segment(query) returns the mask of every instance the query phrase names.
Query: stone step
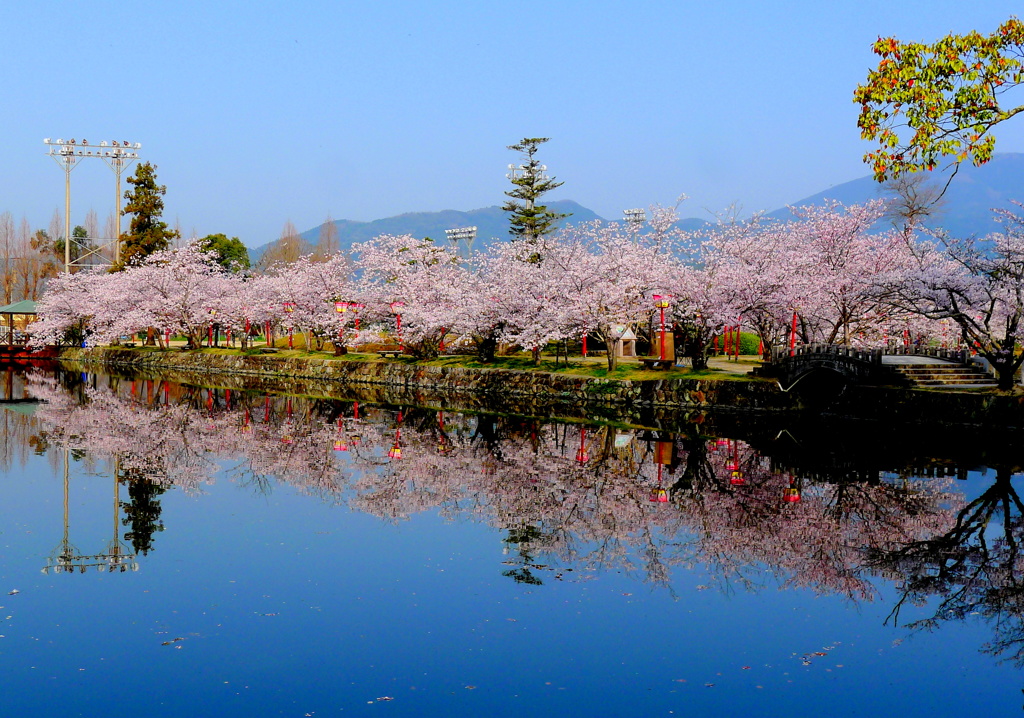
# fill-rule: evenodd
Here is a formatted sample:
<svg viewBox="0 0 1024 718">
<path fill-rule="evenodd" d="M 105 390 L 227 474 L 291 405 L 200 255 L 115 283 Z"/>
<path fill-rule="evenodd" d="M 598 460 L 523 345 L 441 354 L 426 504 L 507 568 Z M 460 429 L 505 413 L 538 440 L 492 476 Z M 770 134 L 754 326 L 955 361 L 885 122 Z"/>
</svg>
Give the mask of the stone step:
<svg viewBox="0 0 1024 718">
<path fill-rule="evenodd" d="M 979 369 L 933 369 L 931 370 L 918 370 L 911 372 L 899 371 L 903 376 L 912 377 L 929 377 L 933 376 L 938 377 L 971 376 L 987 376 L 987 373 Z"/>
<path fill-rule="evenodd" d="M 953 365 L 899 366 L 893 367 L 899 374 L 916 386 L 932 388 L 971 389 L 985 389 L 997 387 L 997 383 L 992 377 L 979 367 L 951 364 Z"/>
<path fill-rule="evenodd" d="M 970 373 L 962 372 L 960 373 L 951 373 L 945 374 L 935 373 L 911 375 L 903 375 L 908 378 L 916 381 L 935 380 L 956 380 L 960 379 L 979 380 L 983 380 L 990 379 L 989 375 L 982 373 Z"/>
<path fill-rule="evenodd" d="M 940 390 L 944 389 L 953 390 L 994 389 L 998 388 L 998 384 L 993 382 L 989 383 L 952 384 L 944 383 L 939 383 L 932 385 L 917 385 L 921 388 L 936 389 Z"/>
<path fill-rule="evenodd" d="M 912 375 L 936 373 L 934 374 L 965 373 L 985 373 L 982 369 L 973 367 L 964 367 L 959 366 L 955 367 L 923 367 L 910 369 L 902 367 L 896 369 L 901 373 Z"/>
</svg>

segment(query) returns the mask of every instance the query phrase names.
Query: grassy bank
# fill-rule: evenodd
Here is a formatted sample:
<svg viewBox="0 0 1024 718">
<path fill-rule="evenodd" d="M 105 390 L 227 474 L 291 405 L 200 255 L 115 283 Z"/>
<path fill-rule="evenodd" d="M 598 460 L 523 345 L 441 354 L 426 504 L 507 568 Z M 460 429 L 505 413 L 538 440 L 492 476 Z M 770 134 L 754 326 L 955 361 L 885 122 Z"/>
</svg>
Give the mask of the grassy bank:
<svg viewBox="0 0 1024 718">
<path fill-rule="evenodd" d="M 447 355 L 429 360 L 418 360 L 412 357 L 382 358 L 374 352 L 351 352 L 338 358 L 331 351 L 316 351 L 297 348 L 276 347 L 270 355 L 282 359 L 314 359 L 330 362 L 376 362 L 401 364 L 409 366 L 456 367 L 471 369 L 499 369 L 629 381 L 643 381 L 673 379 L 705 379 L 735 381 L 764 381 L 748 375 L 751 368 L 759 365 L 760 361 L 753 357 L 741 357 L 740 362 L 719 358 L 712 358 L 708 369 L 698 371 L 681 366 L 666 370 L 644 369 L 638 360 L 631 358 L 620 359 L 616 370 L 609 373 L 605 357 L 581 357 L 559 358 L 557 362 L 550 356 L 543 356 L 537 365 L 528 354 L 496 357 L 493 362 L 483 362 L 472 355 Z M 257 356 L 266 354 L 265 348 L 257 347 L 245 350 L 229 348 L 205 348 L 190 350 L 173 346 L 168 351 L 153 347 L 132 347 L 123 349 L 133 352 L 174 355 L 184 353 L 199 355 L 206 354 L 228 356 Z"/>
</svg>

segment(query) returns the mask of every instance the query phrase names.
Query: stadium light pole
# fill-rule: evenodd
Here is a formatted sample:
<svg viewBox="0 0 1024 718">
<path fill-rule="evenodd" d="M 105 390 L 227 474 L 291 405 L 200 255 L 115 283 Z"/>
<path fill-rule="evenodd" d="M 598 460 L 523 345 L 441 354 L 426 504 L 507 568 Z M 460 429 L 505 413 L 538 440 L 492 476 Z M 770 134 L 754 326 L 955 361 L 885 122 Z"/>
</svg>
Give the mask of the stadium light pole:
<svg viewBox="0 0 1024 718">
<path fill-rule="evenodd" d="M 446 229 L 445 232 L 448 240 L 452 242 L 455 247 L 457 252 L 460 242 L 465 242 L 467 248 L 466 253 L 467 260 L 471 254 L 472 249 L 472 245 L 477 235 L 478 228 L 474 226 L 469 227 Z"/>
<path fill-rule="evenodd" d="M 125 169 L 135 162 L 139 156 L 140 143 L 102 141 L 97 145 L 89 145 L 88 140 L 71 140 L 45 138 L 44 142 L 49 148 L 48 153 L 65 171 L 65 272 L 70 272 L 73 263 L 71 258 L 70 181 L 70 173 L 82 159 L 93 157 L 103 159 L 115 173 L 116 236 L 112 240 L 114 247 L 114 262 L 120 261 L 121 196 L 120 191 L 121 175 Z M 94 250 L 88 253 L 93 254 L 99 250 Z"/>
<path fill-rule="evenodd" d="M 623 211 L 625 221 L 626 221 L 632 231 L 638 233 L 639 230 L 646 221 L 646 213 L 644 209 L 640 208 L 632 208 Z"/>
</svg>

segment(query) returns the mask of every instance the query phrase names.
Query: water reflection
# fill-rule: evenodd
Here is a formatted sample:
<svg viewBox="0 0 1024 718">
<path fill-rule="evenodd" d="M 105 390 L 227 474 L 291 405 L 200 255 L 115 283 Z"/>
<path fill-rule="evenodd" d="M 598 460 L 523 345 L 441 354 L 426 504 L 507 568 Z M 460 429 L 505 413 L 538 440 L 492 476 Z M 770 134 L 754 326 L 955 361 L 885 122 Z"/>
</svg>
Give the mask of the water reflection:
<svg viewBox="0 0 1024 718">
<path fill-rule="evenodd" d="M 70 450 L 66 448 L 62 450 L 63 458 L 63 534 L 60 544 L 47 558 L 43 573 L 72 574 L 76 572 L 83 573 L 90 569 L 111 572 L 137 571 L 136 553 L 129 551 L 126 545 L 119 539 L 119 521 L 121 509 L 130 506 L 119 501 L 120 487 L 122 479 L 115 467 L 113 482 L 113 528 L 112 537 L 102 552 L 95 554 L 84 554 L 71 542 L 70 497 Z M 129 539 L 133 535 L 129 533 L 124 538 Z"/>
<path fill-rule="evenodd" d="M 1024 661 L 1024 602 L 1021 597 L 1022 502 L 1012 485 L 1010 467 L 997 470 L 993 484 L 976 497 L 963 498 L 951 477 L 967 475 L 965 467 L 951 460 L 929 459 L 928 480 L 913 476 L 902 466 L 865 468 L 863 456 L 830 458 L 831 467 L 802 470 L 789 442 L 775 453 L 756 442 L 708 434 L 708 424 L 693 424 L 688 431 L 570 423 L 270 395 L 103 376 L 61 373 L 34 375 L 26 391 L 44 403 L 34 411 L 40 427 L 29 444 L 113 467 L 115 535 L 104 553 L 82 557 L 69 542 L 66 498 L 64 539 L 48 566 L 54 570 L 128 570 L 158 546 L 156 534 L 164 530 L 159 497 L 172 486 L 196 494 L 221 475 L 263 493 L 281 485 L 394 522 L 428 510 L 452 519 L 471 518 L 499 529 L 506 550 L 501 575 L 521 585 L 540 586 L 593 570 L 619 569 L 672 592 L 673 569 L 703 565 L 722 591 L 778 585 L 865 601 L 877 599 L 880 579 L 895 583 L 902 595 L 891 616 L 896 621 L 904 605 L 935 604 L 935 617 L 913 620 L 914 627 L 929 628 L 977 614 L 991 621 L 995 637 L 986 650 Z"/>
</svg>

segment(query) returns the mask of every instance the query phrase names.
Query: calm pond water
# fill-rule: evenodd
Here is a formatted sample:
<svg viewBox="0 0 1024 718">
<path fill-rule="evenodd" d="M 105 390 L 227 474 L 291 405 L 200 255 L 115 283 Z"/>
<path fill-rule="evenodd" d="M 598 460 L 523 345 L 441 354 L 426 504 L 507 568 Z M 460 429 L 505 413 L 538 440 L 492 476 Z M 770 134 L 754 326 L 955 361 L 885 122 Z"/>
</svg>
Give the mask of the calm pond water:
<svg viewBox="0 0 1024 718">
<path fill-rule="evenodd" d="M 766 427 L 767 422 L 694 416 L 669 431 L 267 395 L 74 373 L 39 373 L 2 380 L 0 619 L 0 716 L 498 716 L 821 715 L 1016 715 L 1023 701 L 1024 601 L 1019 543 L 1024 537 L 1024 514 L 1011 461 L 1018 447 L 1003 442 L 998 469 L 977 465 L 981 439 L 933 437 L 934 446 L 892 427 Z"/>
</svg>

